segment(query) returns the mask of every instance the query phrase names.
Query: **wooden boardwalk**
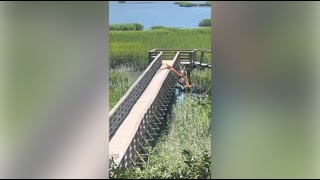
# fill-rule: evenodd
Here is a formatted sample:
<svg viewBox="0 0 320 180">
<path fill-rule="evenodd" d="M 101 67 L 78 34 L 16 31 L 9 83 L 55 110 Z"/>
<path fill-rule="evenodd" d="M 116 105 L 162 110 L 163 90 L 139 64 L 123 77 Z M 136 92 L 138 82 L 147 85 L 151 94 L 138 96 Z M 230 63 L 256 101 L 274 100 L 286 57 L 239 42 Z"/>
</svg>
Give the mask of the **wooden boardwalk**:
<svg viewBox="0 0 320 180">
<path fill-rule="evenodd" d="M 136 133 L 143 118 L 142 117 L 155 99 L 161 88 L 170 70 L 166 69 L 160 70 L 160 67 L 157 72 L 141 96 L 132 108 L 130 112 L 123 122 L 109 143 L 109 154 L 117 154 L 121 157 L 125 155 L 126 149 L 130 144 Z M 168 64 L 172 66 L 173 64 L 173 60 L 162 60 L 163 64 Z"/>
</svg>

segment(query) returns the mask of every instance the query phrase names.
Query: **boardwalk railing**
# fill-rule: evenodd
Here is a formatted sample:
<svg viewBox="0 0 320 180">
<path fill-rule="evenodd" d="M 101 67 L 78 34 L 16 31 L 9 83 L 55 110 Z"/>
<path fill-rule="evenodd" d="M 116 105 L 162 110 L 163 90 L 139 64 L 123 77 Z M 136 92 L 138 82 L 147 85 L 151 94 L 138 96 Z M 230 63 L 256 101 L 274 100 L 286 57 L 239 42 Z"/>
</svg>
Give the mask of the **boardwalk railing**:
<svg viewBox="0 0 320 180">
<path fill-rule="evenodd" d="M 186 64 L 187 66 L 187 70 L 190 71 L 192 70 L 192 65 L 195 63 L 197 55 L 197 49 L 162 49 L 159 48 L 149 51 L 149 62 L 152 62 L 154 57 L 159 53 L 162 52 L 163 54 L 163 59 L 173 59 L 177 52 L 180 52 L 180 60 L 182 64 Z"/>
<path fill-rule="evenodd" d="M 136 118 L 138 118 L 137 125 L 132 126 L 132 132 L 136 133 L 130 133 L 125 137 L 117 137 L 117 133 L 115 136 L 109 143 L 109 154 L 112 156 L 116 155 L 119 158 L 115 158 L 115 163 L 121 168 L 129 169 L 134 166 L 139 164 L 144 163 L 148 160 L 148 152 L 146 147 L 150 146 L 155 142 L 160 130 L 162 125 L 165 124 L 166 118 L 172 102 L 175 90 L 175 85 L 176 81 L 175 77 L 168 71 L 166 71 L 164 77 L 156 88 L 157 95 L 153 97 L 149 97 L 146 105 L 147 109 L 143 110 L 141 114 Z M 149 68 L 137 83 L 141 81 L 142 82 L 145 76 L 150 76 L 155 74 L 154 73 L 159 67 L 159 61 L 161 66 L 162 53 L 160 52 L 152 63 Z M 137 100 L 137 96 L 133 96 L 129 92 L 126 97 L 123 98 L 123 100 L 128 99 L 126 104 L 116 108 L 119 112 L 125 107 L 132 106 L 136 100 L 128 101 L 129 94 Z M 180 71 L 180 67 L 179 65 L 181 52 L 177 52 L 173 59 L 173 67 Z M 140 91 L 146 88 L 145 82 L 149 81 L 147 77 L 144 83 L 138 84 Z M 113 125 L 116 128 L 119 124 L 118 118 L 122 119 L 123 116 L 117 115 L 118 119 L 117 118 Z M 124 147 L 116 148 L 120 138 Z M 123 107 L 120 109 L 117 108 Z M 147 71 L 149 74 L 147 75 Z"/>
<path fill-rule="evenodd" d="M 157 55 L 148 67 L 129 89 L 126 93 L 112 109 L 109 114 L 109 140 L 111 139 L 126 117 L 129 114 L 130 110 L 139 98 L 146 88 L 156 72 L 162 64 L 162 52 L 158 52 Z"/>
<path fill-rule="evenodd" d="M 200 66 L 203 62 L 204 58 L 204 54 L 207 53 L 211 53 L 211 50 L 205 49 L 201 50 L 200 51 L 201 54 L 200 59 Z"/>
</svg>

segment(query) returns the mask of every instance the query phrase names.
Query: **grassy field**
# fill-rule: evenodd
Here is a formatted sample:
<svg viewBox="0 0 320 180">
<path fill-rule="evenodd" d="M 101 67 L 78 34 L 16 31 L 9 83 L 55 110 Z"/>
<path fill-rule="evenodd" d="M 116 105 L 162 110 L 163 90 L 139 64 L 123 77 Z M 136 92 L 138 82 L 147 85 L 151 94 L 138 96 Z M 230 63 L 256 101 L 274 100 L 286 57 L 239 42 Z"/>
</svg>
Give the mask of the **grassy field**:
<svg viewBox="0 0 320 180">
<path fill-rule="evenodd" d="M 134 70 L 138 71 L 144 70 L 148 65 L 148 52 L 155 48 L 189 48 L 193 49 L 197 48 L 210 49 L 211 47 L 211 27 L 204 27 L 202 28 L 188 29 L 184 29 L 164 28 L 142 31 L 109 31 L 110 43 L 110 67 L 114 69 L 124 67 L 130 67 Z M 211 58 L 210 54 L 206 54 L 204 62 L 211 62 Z"/>
</svg>

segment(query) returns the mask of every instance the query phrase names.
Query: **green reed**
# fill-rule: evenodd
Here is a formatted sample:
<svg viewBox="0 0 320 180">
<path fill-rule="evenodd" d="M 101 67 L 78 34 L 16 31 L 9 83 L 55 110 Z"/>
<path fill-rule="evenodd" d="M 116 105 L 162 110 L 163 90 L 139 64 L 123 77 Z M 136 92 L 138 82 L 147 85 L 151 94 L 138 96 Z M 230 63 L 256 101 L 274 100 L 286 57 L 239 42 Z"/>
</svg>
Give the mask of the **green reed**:
<svg viewBox="0 0 320 180">
<path fill-rule="evenodd" d="M 113 108 L 130 87 L 133 83 L 133 82 L 127 74 L 113 70 L 111 70 L 109 74 L 109 104 L 110 110 Z"/>
<path fill-rule="evenodd" d="M 124 67 L 128 67 L 134 70 L 138 71 L 142 71 L 147 67 L 149 62 L 148 57 L 148 52 L 153 49 L 158 48 L 170 48 L 193 49 L 198 48 L 207 49 L 211 49 L 211 27 L 205 27 L 201 28 L 189 29 L 167 28 L 162 28 L 143 31 L 109 31 L 110 43 L 110 67 L 113 69 Z M 206 54 L 203 62 L 211 62 L 211 56 Z"/>
<path fill-rule="evenodd" d="M 196 70 L 198 69 L 193 70 L 190 76 L 191 82 L 193 86 L 193 92 L 196 93 L 205 93 L 210 94 L 211 88 L 211 69 L 207 68 L 209 69 L 200 70 Z"/>
</svg>

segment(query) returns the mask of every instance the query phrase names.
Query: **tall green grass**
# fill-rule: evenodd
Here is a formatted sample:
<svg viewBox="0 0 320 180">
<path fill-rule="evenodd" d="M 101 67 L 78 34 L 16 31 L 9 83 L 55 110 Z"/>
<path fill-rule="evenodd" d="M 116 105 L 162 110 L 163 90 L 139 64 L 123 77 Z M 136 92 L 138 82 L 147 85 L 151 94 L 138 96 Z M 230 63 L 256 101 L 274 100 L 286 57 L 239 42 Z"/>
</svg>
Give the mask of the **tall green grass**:
<svg viewBox="0 0 320 180">
<path fill-rule="evenodd" d="M 151 179 L 157 178 L 162 179 L 166 179 L 171 178 L 175 179 L 180 178 L 192 179 L 205 178 L 210 178 L 210 138 L 211 103 L 209 98 L 199 99 L 187 93 L 183 104 L 180 104 L 173 107 L 173 112 L 169 122 L 168 128 L 156 145 L 150 152 L 150 158 L 146 166 L 141 169 L 137 167 L 127 172 L 111 171 L 111 178 L 128 178 Z"/>
<path fill-rule="evenodd" d="M 151 29 L 165 29 L 169 27 L 163 26 L 152 26 Z"/>
<path fill-rule="evenodd" d="M 211 27 L 204 27 L 202 28 L 188 29 L 184 29 L 164 28 L 142 31 L 109 31 L 110 43 L 110 67 L 114 69 L 122 67 L 128 67 L 134 69 L 132 70 L 140 71 L 144 70 L 148 65 L 149 62 L 148 57 L 148 52 L 155 48 L 173 48 L 192 49 L 199 48 L 206 49 L 210 49 L 211 45 Z M 204 62 L 211 62 L 211 56 L 206 55 Z"/>
<path fill-rule="evenodd" d="M 193 92 L 196 93 L 206 93 L 206 91 L 208 95 L 210 95 L 211 81 L 211 69 L 198 70 L 196 69 L 194 70 L 193 70 L 190 76 L 191 82 L 193 86 Z"/>
<path fill-rule="evenodd" d="M 121 98 L 131 86 L 133 83 L 133 82 L 127 74 L 123 73 L 113 70 L 111 70 L 109 74 L 109 106 L 110 110 L 114 107 Z"/>
</svg>

